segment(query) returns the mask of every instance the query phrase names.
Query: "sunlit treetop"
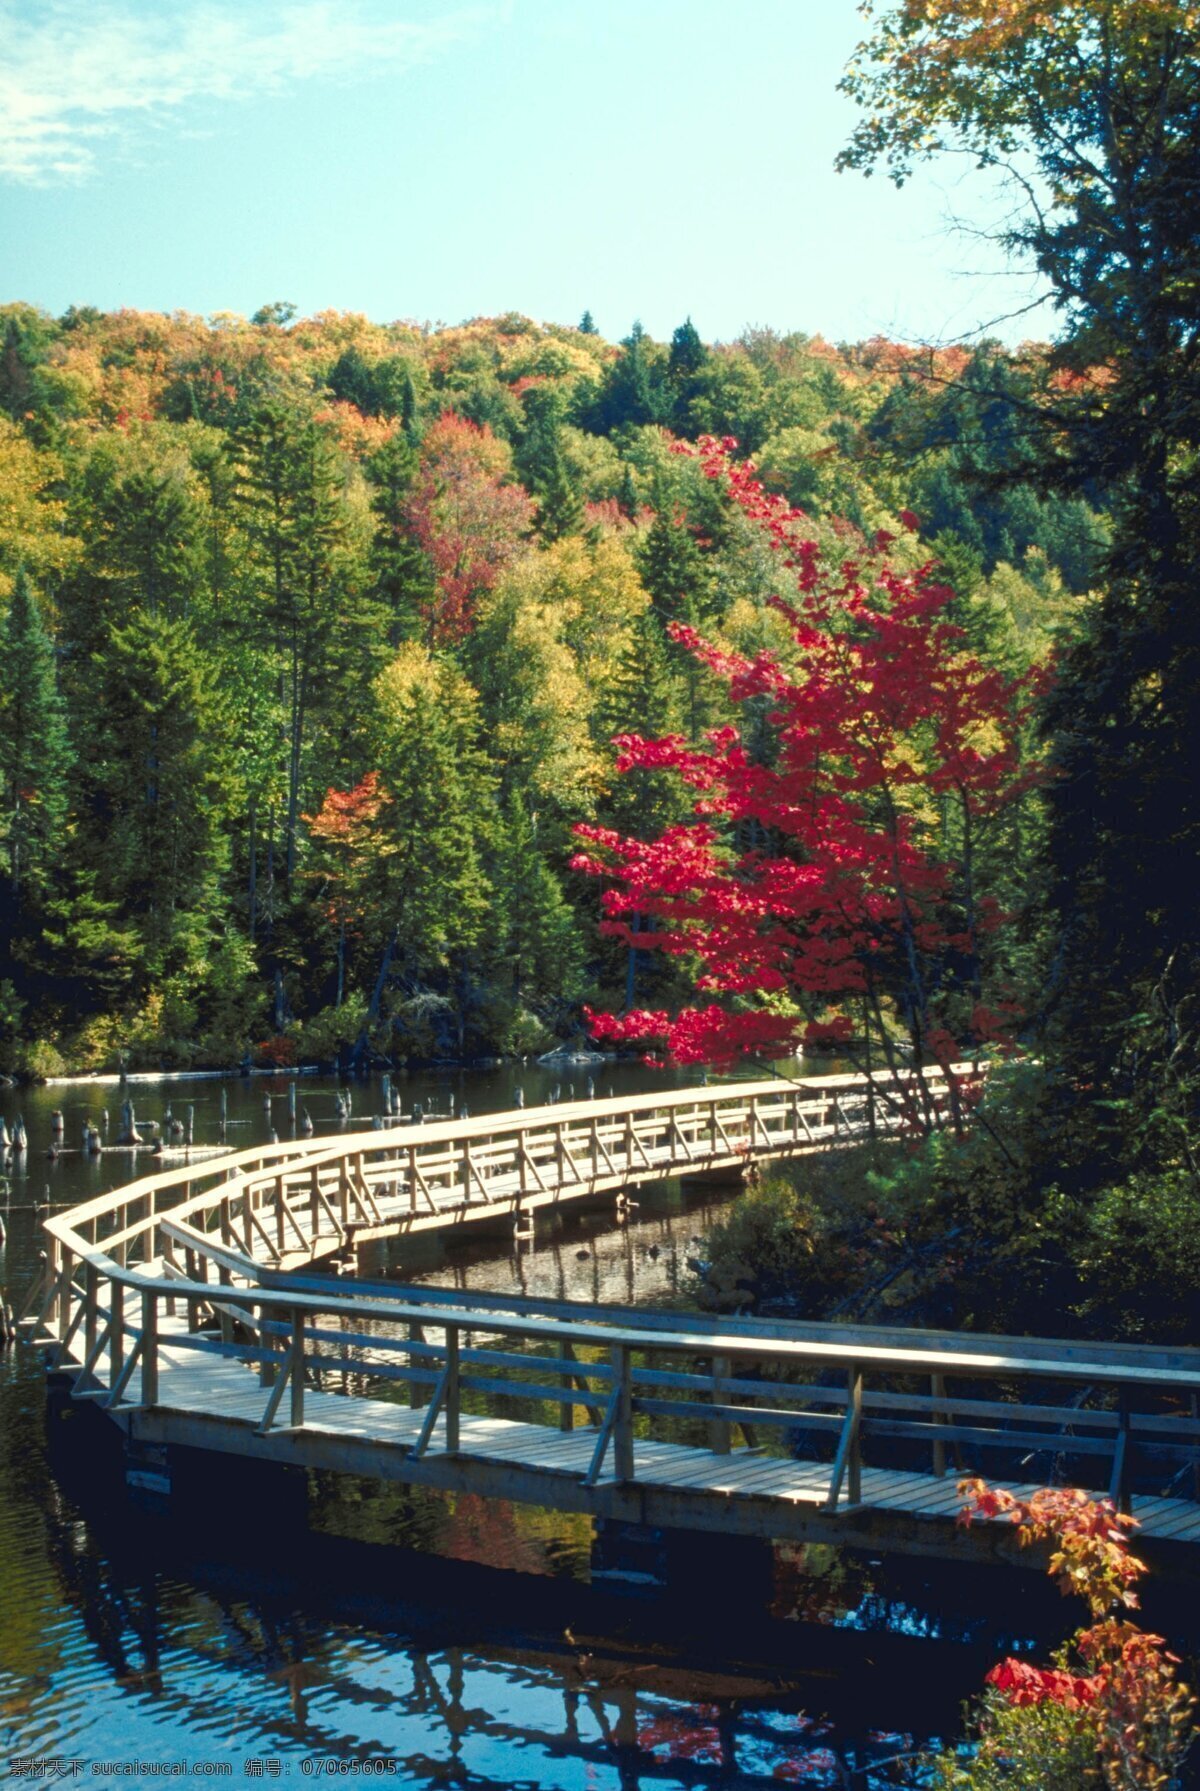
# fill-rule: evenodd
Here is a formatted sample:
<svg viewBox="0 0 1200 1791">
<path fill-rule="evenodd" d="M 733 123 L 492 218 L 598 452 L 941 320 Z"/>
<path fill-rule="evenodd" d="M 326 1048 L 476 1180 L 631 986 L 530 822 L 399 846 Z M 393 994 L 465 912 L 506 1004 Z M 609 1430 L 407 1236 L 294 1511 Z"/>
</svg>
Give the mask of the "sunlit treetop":
<svg viewBox="0 0 1200 1791">
<path fill-rule="evenodd" d="M 867 0 L 860 9 L 873 27 L 872 35 L 859 46 L 840 86 L 863 107 L 864 115 L 837 165 L 867 171 L 881 162 L 900 184 L 918 160 L 945 148 L 965 149 L 987 162 L 1033 146 L 1079 171 L 1089 146 L 1110 157 L 1113 132 L 1142 111 L 1149 92 L 1159 92 L 1171 114 L 1171 88 L 1194 87 L 1200 34 L 1200 7 L 1188 0 L 909 0 L 886 6 Z M 1073 115 L 1070 131 L 1063 129 L 1066 114 Z"/>
</svg>

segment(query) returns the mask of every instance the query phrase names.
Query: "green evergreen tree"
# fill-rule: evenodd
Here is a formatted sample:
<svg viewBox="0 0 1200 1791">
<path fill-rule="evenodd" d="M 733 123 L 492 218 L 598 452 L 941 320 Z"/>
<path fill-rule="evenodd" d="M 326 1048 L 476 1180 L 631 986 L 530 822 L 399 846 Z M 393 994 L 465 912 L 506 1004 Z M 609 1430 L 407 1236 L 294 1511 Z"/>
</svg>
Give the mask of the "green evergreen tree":
<svg viewBox="0 0 1200 1791">
<path fill-rule="evenodd" d="M 373 596 L 386 613 L 389 645 L 420 636 L 434 599 L 435 577 L 429 557 L 413 536 L 406 509 L 418 465 L 417 452 L 405 434 L 397 434 L 366 461 L 364 469 L 371 491 L 371 505 L 376 525 L 368 562 Z"/>
<path fill-rule="evenodd" d="M 290 893 L 295 883 L 302 793 L 311 782 L 309 759 L 315 719 L 327 714 L 341 672 L 349 661 L 366 673 L 381 642 L 382 616 L 365 598 L 352 552 L 341 463 L 329 438 L 311 418 L 274 403 L 262 409 L 234 445 L 238 497 L 259 618 L 250 623 L 255 632 L 265 624 L 284 694 L 286 710 L 286 799 L 283 825 L 286 885 Z"/>
<path fill-rule="evenodd" d="M 105 648 L 92 662 L 93 711 L 81 771 L 84 797 L 79 843 L 85 868 L 96 867 L 95 896 L 136 926 L 140 939 L 139 981 L 145 986 L 204 950 L 221 926 L 220 877 L 229 859 L 225 820 L 229 798 L 225 719 L 213 666 L 190 625 L 138 610 L 123 627 L 112 629 Z"/>
<path fill-rule="evenodd" d="M 537 499 L 536 532 L 544 541 L 555 541 L 578 529 L 584 515 L 584 504 L 582 494 L 562 452 L 560 441 L 556 433 L 533 494 Z"/>
<path fill-rule="evenodd" d="M 707 363 L 708 353 L 690 317 L 673 332 L 668 359 L 668 377 L 678 386 L 700 372 Z"/>
<path fill-rule="evenodd" d="M 654 520 L 638 552 L 638 564 L 642 579 L 663 623 L 674 621 L 697 625 L 708 612 L 711 599 L 712 583 L 706 559 L 683 515 L 660 489 Z"/>
<path fill-rule="evenodd" d="M 0 406 L 12 417 L 21 418 L 33 404 L 34 387 L 29 354 L 20 325 L 15 317 L 10 316 L 5 323 L 3 341 L 0 345 Z"/>
<path fill-rule="evenodd" d="M 682 514 L 674 512 L 661 492 L 655 518 L 637 556 L 642 579 L 663 625 L 673 622 L 700 627 L 711 611 L 713 584 L 707 559 Z M 685 690 L 684 719 L 689 736 L 696 740 L 711 718 L 711 680 L 691 652 L 668 639 L 668 653 Z"/>
<path fill-rule="evenodd" d="M 585 309 L 578 326 L 580 333 L 595 336 L 598 332 L 590 309 Z"/>
<path fill-rule="evenodd" d="M 558 391 L 534 388 L 527 395 L 525 402 L 526 429 L 515 458 L 517 470 L 526 488 L 537 500 L 536 531 L 544 541 L 554 541 L 577 528 L 583 514 L 582 489 L 567 463 L 562 447 L 562 431 L 565 403 Z"/>
<path fill-rule="evenodd" d="M 653 344 L 639 321 L 635 321 L 629 336 L 621 342 L 625 353 L 609 368 L 591 419 L 602 434 L 622 427 L 666 423 L 670 413 L 670 395 L 666 389 L 664 357 L 660 348 Z"/>
<path fill-rule="evenodd" d="M 9 872 L 15 898 L 28 883 L 45 884 L 60 855 L 67 810 L 67 779 L 71 763 L 65 706 L 58 689 L 54 648 L 24 568 L 19 569 L 0 637 L 0 785 Z"/>
<path fill-rule="evenodd" d="M 652 605 L 647 606 L 635 623 L 628 646 L 621 655 L 597 705 L 595 721 L 597 739 L 612 753 L 611 741 L 620 734 L 635 734 L 650 740 L 681 731 L 681 684 L 672 670 L 662 624 Z M 613 771 L 601 806 L 602 820 L 622 833 L 653 841 L 666 827 L 692 811 L 688 793 L 674 773 L 639 769 L 621 775 Z"/>
<path fill-rule="evenodd" d="M 689 794 L 674 773 L 639 769 L 617 773 L 612 739 L 624 733 L 652 739 L 680 732 L 687 685 L 672 669 L 662 624 L 653 606 L 648 605 L 636 622 L 628 647 L 622 654 L 597 707 L 597 732 L 609 747 L 614 767 L 600 807 L 600 820 L 623 835 L 652 841 L 668 826 L 688 818 L 693 810 Z M 660 976 L 662 963 L 630 947 L 624 949 L 625 1008 L 632 1007 L 640 978 L 647 968 Z M 613 980 L 620 974 L 615 955 L 609 959 Z M 631 921 L 635 931 L 640 927 L 637 915 Z"/>
<path fill-rule="evenodd" d="M 577 925 L 560 883 L 538 848 L 536 825 L 519 790 L 513 788 L 505 801 L 496 864 L 496 967 L 515 998 L 524 1000 L 569 999 L 576 993 L 582 964 L 582 946 Z"/>
<path fill-rule="evenodd" d="M 332 367 L 328 380 L 329 390 L 335 398 L 353 404 L 365 415 L 375 415 L 378 409 L 376 384 L 373 371 L 356 345 L 351 345 L 344 350 Z"/>
<path fill-rule="evenodd" d="M 378 896 L 372 906 L 371 931 L 410 982 L 461 974 L 476 958 L 486 939 L 491 892 L 485 864 L 496 827 L 493 782 L 478 739 L 478 704 L 472 689 L 450 661 L 436 660 L 409 642 L 376 683 L 379 718 L 374 734 L 382 782 L 391 799 L 378 818 L 384 842 L 376 869 Z"/>
</svg>

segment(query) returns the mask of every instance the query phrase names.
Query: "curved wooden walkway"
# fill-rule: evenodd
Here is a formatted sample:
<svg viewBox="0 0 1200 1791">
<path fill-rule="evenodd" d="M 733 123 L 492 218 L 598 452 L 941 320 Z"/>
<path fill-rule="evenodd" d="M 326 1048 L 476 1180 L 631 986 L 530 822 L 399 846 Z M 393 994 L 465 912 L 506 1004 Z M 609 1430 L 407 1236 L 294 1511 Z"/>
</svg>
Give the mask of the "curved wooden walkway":
<svg viewBox="0 0 1200 1791">
<path fill-rule="evenodd" d="M 27 1324 L 80 1400 L 97 1401 L 127 1434 L 132 1483 L 168 1496 L 173 1447 L 511 1498 L 641 1525 L 962 1556 L 1013 1552 L 1003 1526 L 956 1527 L 959 1467 L 1021 1489 L 1063 1478 L 1131 1503 L 1146 1544 L 1200 1565 L 1200 1352 L 832 1325 L 707 1318 L 629 1308 L 474 1295 L 321 1275 L 314 1264 L 369 1238 L 505 1215 L 682 1173 L 705 1173 L 854 1142 L 901 1119 L 909 1090 L 882 1107 L 856 1078 L 801 1084 L 744 1084 L 500 1114 L 483 1119 L 271 1146 L 149 1176 L 48 1220 L 46 1274 Z"/>
</svg>

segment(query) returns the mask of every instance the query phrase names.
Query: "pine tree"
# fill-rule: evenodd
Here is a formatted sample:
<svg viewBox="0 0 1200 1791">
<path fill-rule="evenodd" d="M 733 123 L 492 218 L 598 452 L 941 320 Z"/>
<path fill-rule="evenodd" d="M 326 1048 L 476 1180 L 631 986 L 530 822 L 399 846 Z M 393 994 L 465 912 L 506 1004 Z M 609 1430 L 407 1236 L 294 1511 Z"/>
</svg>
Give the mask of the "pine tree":
<svg viewBox="0 0 1200 1791">
<path fill-rule="evenodd" d="M 536 532 L 546 541 L 555 541 L 576 529 L 583 515 L 583 497 L 562 453 L 560 405 L 554 398 L 546 404 L 531 407 L 529 425 L 516 461 L 525 487 L 537 499 Z"/>
<path fill-rule="evenodd" d="M 706 365 L 708 353 L 690 317 L 673 332 L 668 361 L 668 374 L 671 380 L 677 384 L 698 373 Z"/>
<path fill-rule="evenodd" d="M 570 998 L 576 991 L 582 960 L 582 947 L 574 918 L 559 881 L 538 848 L 536 825 L 519 790 L 512 789 L 504 806 L 495 880 L 497 896 L 497 957 L 499 970 L 517 999 Z"/>
<path fill-rule="evenodd" d="M 598 707 L 597 725 L 609 745 L 614 771 L 600 808 L 600 819 L 623 836 L 651 840 L 688 815 L 690 805 L 676 778 L 661 770 L 633 768 L 621 775 L 614 770 L 618 751 L 610 742 L 625 734 L 653 740 L 677 733 L 681 725 L 680 681 L 672 672 L 662 625 L 652 605 L 648 605 L 634 626 L 630 643 L 620 659 Z M 647 969 L 647 958 L 631 942 L 625 950 L 625 1009 L 632 1008 L 640 974 Z M 633 915 L 630 922 L 634 933 L 641 930 L 640 917 Z"/>
<path fill-rule="evenodd" d="M 601 432 L 610 432 L 621 427 L 665 423 L 670 409 L 669 393 L 664 388 L 664 367 L 661 349 L 654 346 L 639 320 L 635 322 L 629 336 L 622 341 L 624 355 L 610 367 L 595 409 L 594 420 Z"/>
<path fill-rule="evenodd" d="M 596 730 L 613 757 L 612 739 L 627 734 L 656 739 L 679 732 L 681 721 L 679 685 L 671 670 L 667 645 L 661 623 L 652 605 L 648 605 L 634 626 L 628 647 L 622 654 L 597 706 Z M 621 776 L 613 775 L 602 805 L 603 818 L 625 834 L 646 838 L 656 837 L 667 826 L 690 810 L 676 779 L 666 772 L 636 769 Z"/>
<path fill-rule="evenodd" d="M 331 442 L 312 419 L 274 404 L 263 408 L 234 445 L 238 498 L 261 620 L 269 636 L 287 707 L 286 764 L 287 792 L 284 825 L 286 881 L 290 893 L 295 883 L 301 797 L 308 774 L 314 715 L 320 715 L 347 660 L 360 658 L 365 667 L 379 641 L 381 615 L 361 598 L 360 569 L 353 561 L 341 466 Z"/>
<path fill-rule="evenodd" d="M 367 925 L 381 944 L 392 939 L 396 961 L 410 979 L 421 980 L 461 969 L 478 951 L 484 939 L 491 894 L 484 863 L 496 827 L 492 781 L 478 741 L 478 698 L 451 662 L 434 658 L 415 643 L 406 643 L 375 684 L 379 718 L 375 732 L 381 780 L 391 799 L 379 814 L 380 855 L 376 870 L 376 896 Z"/>
<path fill-rule="evenodd" d="M 434 571 L 428 555 L 413 536 L 406 510 L 418 468 L 418 454 L 405 434 L 397 434 L 366 461 L 364 470 L 371 489 L 371 507 L 377 522 L 368 565 L 375 597 L 388 616 L 388 639 L 392 647 L 419 636 L 434 598 Z"/>
<path fill-rule="evenodd" d="M 710 613 L 712 582 L 706 558 L 682 514 L 672 514 L 668 502 L 660 495 L 656 517 L 646 536 L 639 557 L 639 570 L 661 622 L 700 626 Z M 709 679 L 695 656 L 672 641 L 668 646 L 669 657 L 686 687 L 685 721 L 690 738 L 696 739 L 710 720 Z"/>
<path fill-rule="evenodd" d="M 676 511 L 665 494 L 660 491 L 655 519 L 644 540 L 638 558 L 642 579 L 664 624 L 673 621 L 696 625 L 708 614 L 711 592 L 711 580 L 704 554 L 682 514 Z"/>
<path fill-rule="evenodd" d="M 27 574 L 19 569 L 0 639 L 0 774 L 10 876 L 15 897 L 29 881 L 45 882 L 59 854 L 67 809 L 67 777 L 71 762 L 65 706 L 58 690 L 53 646 Z"/>
<path fill-rule="evenodd" d="M 0 346 L 0 406 L 12 417 L 21 418 L 33 401 L 33 383 L 28 362 L 27 351 L 17 318 L 9 317 L 5 326 L 3 342 Z"/>
<path fill-rule="evenodd" d="M 595 336 L 598 332 L 590 309 L 585 309 L 578 327 L 580 333 Z"/>
<path fill-rule="evenodd" d="M 220 876 L 228 861 L 226 822 L 229 798 L 225 719 L 214 668 L 190 625 L 136 610 L 124 627 L 112 629 L 104 651 L 93 658 L 92 680 L 95 702 L 82 776 L 85 797 L 80 842 L 83 864 L 96 867 L 95 895 L 136 926 L 141 940 L 140 972 L 149 983 L 203 950 L 219 926 Z"/>
</svg>

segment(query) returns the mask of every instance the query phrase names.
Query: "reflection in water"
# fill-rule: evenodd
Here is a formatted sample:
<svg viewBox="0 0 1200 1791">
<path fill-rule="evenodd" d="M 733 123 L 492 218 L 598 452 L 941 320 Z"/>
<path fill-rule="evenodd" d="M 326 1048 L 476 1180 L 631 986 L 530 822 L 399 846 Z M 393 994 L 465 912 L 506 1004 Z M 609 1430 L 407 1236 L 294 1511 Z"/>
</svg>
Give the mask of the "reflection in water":
<svg viewBox="0 0 1200 1791">
<path fill-rule="evenodd" d="M 12 1530 L 5 1535 L 6 1614 L 18 1607 L 40 1618 L 33 1654 L 15 1659 L 5 1615 L 0 1673 L 0 1751 L 9 1756 L 228 1761 L 237 1783 L 257 1774 L 246 1761 L 280 1762 L 296 1772 L 306 1755 L 351 1762 L 394 1761 L 401 1784 L 503 1786 L 764 1785 L 780 1781 L 873 1787 L 900 1784 L 911 1735 L 863 1728 L 834 1683 L 796 1666 L 772 1669 L 707 1664 L 727 1653 L 735 1663 L 740 1634 L 683 1639 L 650 1616 L 616 1614 L 616 1634 L 590 1632 L 588 1620 L 614 1614 L 576 1585 L 535 1582 L 528 1598 L 516 1582 L 454 1562 L 379 1551 L 313 1534 L 300 1562 L 286 1541 L 239 1553 L 233 1536 L 214 1563 L 167 1526 L 90 1506 L 86 1523 L 71 1498 L 47 1479 L 42 1484 L 40 1548 L 12 1549 Z"/>
</svg>

